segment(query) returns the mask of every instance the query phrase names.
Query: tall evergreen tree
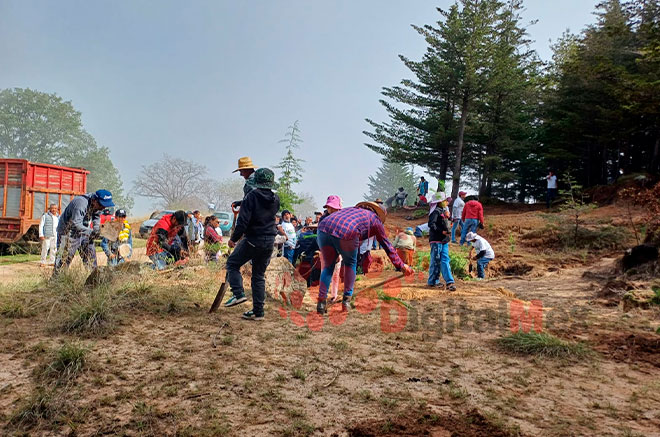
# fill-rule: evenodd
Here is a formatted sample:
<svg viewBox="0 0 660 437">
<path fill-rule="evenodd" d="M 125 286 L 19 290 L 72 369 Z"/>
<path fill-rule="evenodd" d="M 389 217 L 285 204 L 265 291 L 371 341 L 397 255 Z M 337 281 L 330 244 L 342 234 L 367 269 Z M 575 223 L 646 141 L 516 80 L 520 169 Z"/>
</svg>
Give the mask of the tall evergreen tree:
<svg viewBox="0 0 660 437">
<path fill-rule="evenodd" d="M 364 200 L 372 201 L 378 198 L 385 200 L 393 195 L 397 192 L 399 187 L 403 187 L 409 195 L 409 203 L 415 199 L 416 188 L 415 186 L 417 177 L 415 175 L 412 166 L 402 164 L 384 159 L 381 166 L 377 171 L 375 175 L 369 176 L 368 191 L 364 196 Z"/>
<path fill-rule="evenodd" d="M 280 198 L 281 208 L 293 210 L 294 206 L 303 202 L 303 200 L 293 189 L 294 185 L 302 182 L 302 176 L 304 171 L 301 164 L 305 161 L 294 156 L 294 150 L 298 149 L 302 141 L 300 134 L 300 129 L 298 125 L 298 121 L 295 121 L 293 125 L 289 127 L 284 139 L 278 142 L 286 144 L 286 154 L 275 168 L 280 169 L 281 173 L 278 183 L 278 195 Z"/>
</svg>

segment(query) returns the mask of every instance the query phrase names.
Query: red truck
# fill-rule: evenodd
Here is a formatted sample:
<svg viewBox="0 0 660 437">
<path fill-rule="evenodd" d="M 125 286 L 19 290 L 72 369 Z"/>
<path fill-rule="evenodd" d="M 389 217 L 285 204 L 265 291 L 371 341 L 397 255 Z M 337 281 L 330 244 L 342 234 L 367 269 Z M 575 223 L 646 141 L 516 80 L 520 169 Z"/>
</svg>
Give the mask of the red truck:
<svg viewBox="0 0 660 437">
<path fill-rule="evenodd" d="M 74 196 L 86 193 L 88 171 L 81 168 L 71 168 L 48 164 L 34 163 L 20 159 L 0 159 L 0 243 L 11 244 L 25 236 L 26 240 L 38 239 L 38 227 L 40 219 L 50 204 L 57 204 L 61 214 Z"/>
</svg>

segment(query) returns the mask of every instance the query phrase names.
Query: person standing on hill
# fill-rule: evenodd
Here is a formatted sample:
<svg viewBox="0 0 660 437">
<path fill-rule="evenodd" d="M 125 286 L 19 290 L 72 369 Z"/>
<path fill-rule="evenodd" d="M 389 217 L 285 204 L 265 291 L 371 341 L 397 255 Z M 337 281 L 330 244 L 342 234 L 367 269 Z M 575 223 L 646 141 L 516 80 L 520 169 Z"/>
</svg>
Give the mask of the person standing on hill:
<svg viewBox="0 0 660 437">
<path fill-rule="evenodd" d="M 546 177 L 547 183 L 547 208 L 549 209 L 557 195 L 557 178 L 553 171 L 549 171 L 549 173 Z"/>
<path fill-rule="evenodd" d="M 233 173 L 239 172 L 241 176 L 245 179 L 245 183 L 243 189 L 244 198 L 250 191 L 252 191 L 255 187 L 254 175 L 257 168 L 252 162 L 251 157 L 241 157 L 238 161 L 238 167 Z M 232 209 L 235 209 L 241 206 L 242 200 L 234 201 L 231 205 Z"/>
<path fill-rule="evenodd" d="M 254 173 L 254 188 L 243 199 L 234 231 L 228 243 L 229 247 L 234 249 L 226 262 L 227 278 L 233 295 L 225 302 L 225 307 L 231 307 L 247 301 L 244 290 L 240 267 L 252 260 L 252 272 L 251 283 L 253 303 L 253 309 L 242 314 L 242 318 L 247 320 L 260 321 L 264 319 L 265 288 L 265 273 L 271 259 L 276 234 L 275 217 L 280 207 L 280 198 L 272 191 L 275 187 L 274 173 L 269 168 L 260 168 Z"/>
<path fill-rule="evenodd" d="M 451 218 L 453 222 L 451 232 L 451 242 L 455 244 L 457 243 L 456 238 L 456 231 L 459 225 L 461 226 L 461 232 L 464 225 L 462 218 L 462 214 L 465 204 L 464 200 L 467 194 L 465 191 L 461 191 L 458 194 L 458 198 L 454 202 L 452 207 L 452 211 Z"/>
<path fill-rule="evenodd" d="M 397 192 L 394 197 L 395 197 L 396 206 L 401 207 L 403 207 L 408 196 L 409 195 L 405 192 L 404 187 L 399 187 Z"/>
<path fill-rule="evenodd" d="M 57 242 L 58 250 L 53 273 L 54 277 L 58 275 L 62 268 L 68 268 L 77 251 L 80 255 L 84 264 L 89 268 L 97 268 L 97 261 L 94 240 L 100 236 L 100 215 L 104 208 L 114 207 L 111 191 L 99 190 L 94 193 L 89 193 L 75 197 L 69 204 L 60 218 L 57 229 Z"/>
<path fill-rule="evenodd" d="M 471 232 L 476 233 L 478 228 L 483 229 L 485 225 L 482 204 L 476 199 L 466 202 L 462 213 L 463 227 L 461 233 L 460 245 L 462 246 L 465 242 L 467 234 Z"/>
<path fill-rule="evenodd" d="M 281 228 L 287 238 L 283 246 L 283 257 L 287 259 L 290 263 L 294 264 L 294 254 L 296 246 L 297 240 L 296 230 L 294 225 L 291 221 L 292 214 L 289 210 L 284 210 L 281 215 L 282 219 Z"/>
<path fill-rule="evenodd" d="M 418 185 L 418 194 L 425 197 L 426 199 L 426 196 L 429 190 L 429 185 L 428 183 L 423 176 L 420 176 L 420 181 Z"/>
<path fill-rule="evenodd" d="M 42 244 L 41 257 L 41 266 L 43 267 L 47 266 L 46 259 L 49 255 L 50 261 L 49 265 L 54 265 L 57 251 L 57 230 L 59 217 L 58 212 L 58 208 L 56 204 L 50 204 L 47 212 L 42 215 L 39 225 L 39 238 Z"/>
<path fill-rule="evenodd" d="M 357 257 L 360 242 L 366 240 L 372 236 L 382 245 L 390 260 L 397 270 L 409 275 L 414 273 L 413 269 L 402 261 L 389 241 L 383 224 L 387 214 L 379 205 L 373 202 L 360 202 L 355 207 L 342 209 L 329 215 L 322 220 L 318 229 L 318 242 L 321 254 L 321 266 L 322 270 L 317 307 L 317 312 L 323 315 L 326 311 L 326 299 L 338 256 L 341 255 L 344 269 L 344 292 L 342 302 L 342 309 L 348 312 L 355 282 Z"/>
<path fill-rule="evenodd" d="M 429 231 L 429 241 L 431 247 L 428 286 L 435 287 L 440 284 L 440 275 L 442 275 L 448 291 L 456 291 L 454 278 L 451 272 L 449 250 L 450 233 L 449 224 L 444 211 L 439 205 L 439 199 L 432 199 L 428 223 Z"/>
</svg>

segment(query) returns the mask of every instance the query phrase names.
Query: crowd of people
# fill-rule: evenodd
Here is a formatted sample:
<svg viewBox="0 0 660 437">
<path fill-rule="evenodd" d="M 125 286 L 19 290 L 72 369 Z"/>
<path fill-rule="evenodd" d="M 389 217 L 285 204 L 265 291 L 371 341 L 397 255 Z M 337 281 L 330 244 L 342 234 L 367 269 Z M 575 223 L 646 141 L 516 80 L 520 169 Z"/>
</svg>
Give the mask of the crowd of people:
<svg viewBox="0 0 660 437">
<path fill-rule="evenodd" d="M 473 196 L 468 200 L 466 192 L 460 191 L 457 199 L 445 198 L 439 193 L 429 194 L 428 182 L 422 177 L 417 189 L 417 205 L 429 207 L 428 222 L 414 229 L 410 227 L 400 230 L 391 243 L 384 226 L 387 216 L 387 207 L 381 199 L 361 202 L 351 207 L 344 207 L 342 200 L 338 195 L 329 195 L 322 209 L 312 217 L 298 218 L 289 210 L 280 211 L 280 200 L 275 191 L 274 173 L 269 168 L 257 168 L 248 156 L 239 159 L 237 171 L 244 179 L 243 198 L 231 204 L 235 215 L 230 236 L 223 236 L 218 217 L 211 215 L 204 218 L 198 210 L 188 212 L 181 210 L 162 216 L 154 226 L 146 244 L 146 253 L 155 269 L 162 270 L 171 265 L 184 264 L 203 247 L 203 256 L 207 262 L 217 261 L 226 256 L 227 281 L 233 293 L 224 306 L 229 307 L 247 302 L 240 267 L 249 262 L 252 266 L 251 281 L 253 308 L 242 315 L 244 319 L 259 320 L 264 318 L 265 273 L 272 257 L 283 257 L 291 263 L 310 286 L 319 285 L 317 312 L 325 315 L 329 298 L 338 302 L 341 297 L 342 310 L 348 311 L 357 275 L 369 273 L 373 260 L 372 251 L 378 248 L 383 250 L 396 270 L 412 276 L 418 238 L 427 234 L 431 249 L 427 286 L 457 290 L 450 266 L 449 243 L 470 245 L 469 257 L 475 251 L 478 278 L 484 278 L 487 265 L 495 256 L 493 249 L 485 239 L 477 234 L 484 226 L 483 205 Z M 115 266 L 131 259 L 133 251 L 131 227 L 126 218 L 126 211 L 120 208 L 107 221 L 117 222 L 118 237 L 112 239 L 101 235 L 102 211 L 114 206 L 111 193 L 105 189 L 73 198 L 60 218 L 55 205 L 51 205 L 39 224 L 39 235 L 43 242 L 42 263 L 46 264 L 49 253 L 55 275 L 70 264 L 77 251 L 87 267 L 94 268 L 97 264 L 94 242 L 98 238 L 111 266 Z M 402 206 L 407 196 L 403 187 L 386 202 Z M 339 296 L 339 284 L 343 280 L 343 295 Z M 460 239 L 457 243 L 457 232 L 460 228 Z"/>
</svg>

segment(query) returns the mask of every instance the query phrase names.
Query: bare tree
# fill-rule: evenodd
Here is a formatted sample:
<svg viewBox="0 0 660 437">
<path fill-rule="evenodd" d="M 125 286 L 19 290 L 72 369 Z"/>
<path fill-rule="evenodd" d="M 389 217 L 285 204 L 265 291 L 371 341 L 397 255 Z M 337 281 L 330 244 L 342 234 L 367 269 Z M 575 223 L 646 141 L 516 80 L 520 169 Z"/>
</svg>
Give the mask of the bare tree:
<svg viewBox="0 0 660 437">
<path fill-rule="evenodd" d="M 197 197 L 202 189 L 202 183 L 208 171 L 206 167 L 190 161 L 172 157 L 165 154 L 162 160 L 147 166 L 142 166 L 141 172 L 134 182 L 134 189 L 136 194 L 149 198 L 161 200 L 164 207 L 169 208 L 181 207 L 191 199 Z"/>
<path fill-rule="evenodd" d="M 207 179 L 202 181 L 199 192 L 197 195 L 203 204 L 208 206 L 213 204 L 213 209 L 217 211 L 229 211 L 232 202 L 243 198 L 243 186 L 245 182 L 242 178 L 229 178 L 221 180 Z"/>
</svg>

